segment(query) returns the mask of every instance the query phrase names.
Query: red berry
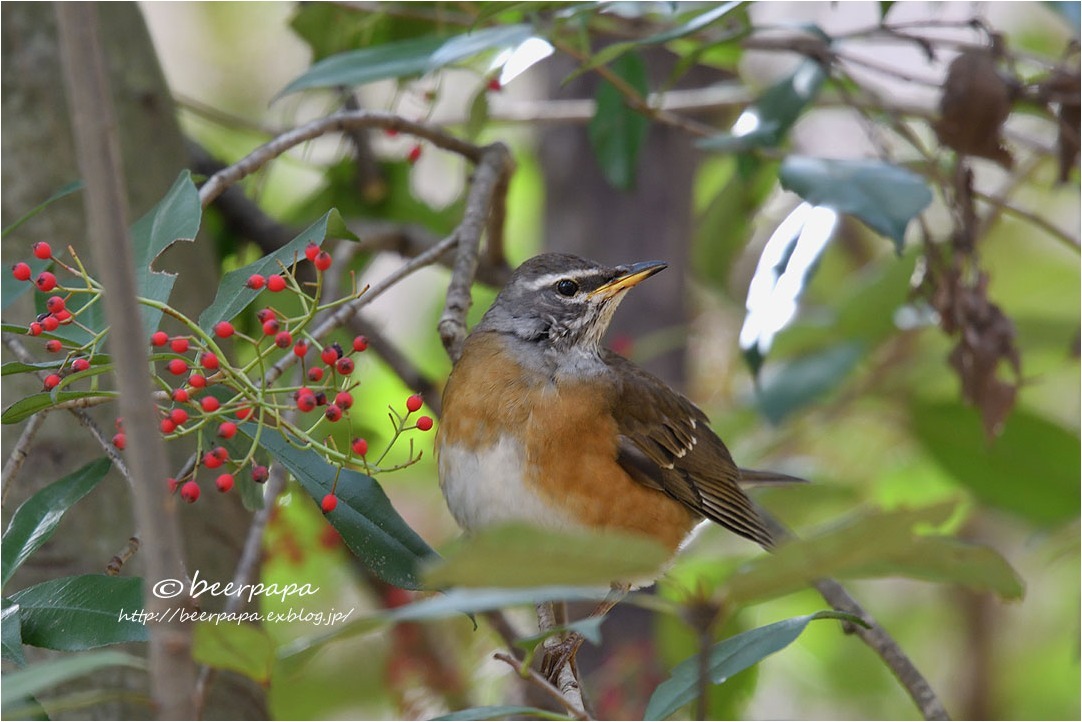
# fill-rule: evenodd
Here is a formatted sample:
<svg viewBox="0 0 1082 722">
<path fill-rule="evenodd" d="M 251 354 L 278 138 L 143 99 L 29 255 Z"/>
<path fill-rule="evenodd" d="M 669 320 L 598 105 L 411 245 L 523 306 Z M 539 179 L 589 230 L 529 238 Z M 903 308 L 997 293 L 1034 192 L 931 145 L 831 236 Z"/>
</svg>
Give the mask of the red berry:
<svg viewBox="0 0 1082 722">
<path fill-rule="evenodd" d="M 233 438 L 237 432 L 237 427 L 235 423 L 227 421 L 220 424 L 218 432 L 219 437 L 227 439 Z"/>
<path fill-rule="evenodd" d="M 214 325 L 214 331 L 215 335 L 221 338 L 228 338 L 234 334 L 235 330 L 232 324 L 227 321 L 221 321 Z"/>
<path fill-rule="evenodd" d="M 52 255 L 51 246 L 45 242 L 37 242 L 32 245 L 32 252 L 35 257 L 42 260 L 49 259 Z"/>
<path fill-rule="evenodd" d="M 417 419 L 416 426 L 420 431 L 428 431 L 432 428 L 434 423 L 432 418 L 428 416 L 422 416 Z"/>
<path fill-rule="evenodd" d="M 220 492 L 225 493 L 231 490 L 234 485 L 234 477 L 230 474 L 223 474 L 218 476 L 215 483 Z"/>
<path fill-rule="evenodd" d="M 336 366 L 338 373 L 344 376 L 352 374 L 355 368 L 354 362 L 349 357 L 343 357 L 337 361 Z"/>
<path fill-rule="evenodd" d="M 351 446 L 354 454 L 360 456 L 366 456 L 368 449 L 368 444 L 366 440 L 362 438 L 355 438 L 352 442 Z"/>
<path fill-rule="evenodd" d="M 353 404 L 353 397 L 348 391 L 340 391 L 335 397 L 334 404 L 344 410 L 350 409 Z"/>
<path fill-rule="evenodd" d="M 368 341 L 366 337 L 362 335 L 355 337 L 352 342 L 352 347 L 355 352 L 362 352 L 366 350 L 368 346 Z"/>
<path fill-rule="evenodd" d="M 32 273 L 30 266 L 24 262 L 18 262 L 12 268 L 12 272 L 15 279 L 21 281 L 26 281 L 30 280 Z"/>
<path fill-rule="evenodd" d="M 171 477 L 167 479 L 167 483 L 170 493 L 175 493 L 179 485 L 179 481 L 175 478 Z"/>
<path fill-rule="evenodd" d="M 293 350 L 294 354 L 299 357 L 304 357 L 307 353 L 309 348 L 307 343 L 302 340 L 296 343 Z"/>
<path fill-rule="evenodd" d="M 296 403 L 298 409 L 303 412 L 309 412 L 315 409 L 317 404 L 314 394 L 305 394 L 307 395 L 302 395 L 297 398 Z"/>
<path fill-rule="evenodd" d="M 211 352 L 204 352 L 200 358 L 200 362 L 203 368 L 209 370 L 217 370 L 220 365 L 217 356 Z"/>
<path fill-rule="evenodd" d="M 45 306 L 47 311 L 53 314 L 55 314 L 65 309 L 66 306 L 65 301 L 61 296 L 52 296 L 47 299 Z"/>
<path fill-rule="evenodd" d="M 315 393 L 315 398 L 317 406 L 323 406 L 327 404 L 327 399 L 326 394 L 322 391 Z"/>
<path fill-rule="evenodd" d="M 44 330 L 50 332 L 55 331 L 59 326 L 59 321 L 54 315 L 49 315 L 42 319 L 41 324 Z"/>
<path fill-rule="evenodd" d="M 170 411 L 169 418 L 178 426 L 182 425 L 188 421 L 189 417 L 188 412 L 181 408 L 175 408 Z"/>
<path fill-rule="evenodd" d="M 178 403 L 186 403 L 189 399 L 189 394 L 187 390 L 183 388 L 178 388 L 173 391 L 172 396 L 172 400 Z"/>
<path fill-rule="evenodd" d="M 118 432 L 112 439 L 112 443 L 116 448 L 120 450 L 124 450 L 126 446 L 126 435 L 122 432 Z"/>
<path fill-rule="evenodd" d="M 394 128 L 385 128 L 384 133 L 389 137 L 395 137 L 399 135 L 399 130 Z"/>
<path fill-rule="evenodd" d="M 409 151 L 407 155 L 407 160 L 410 165 L 415 164 L 420 158 L 422 154 L 422 148 L 420 144 L 415 144 Z"/>
<path fill-rule="evenodd" d="M 200 405 L 205 413 L 212 413 L 216 411 L 220 408 L 220 403 L 216 397 L 212 396 L 205 396 L 200 401 Z"/>
<path fill-rule="evenodd" d="M 320 251 L 317 256 L 313 259 L 313 263 L 319 271 L 326 271 L 332 266 L 332 257 L 327 251 Z"/>
<path fill-rule="evenodd" d="M 321 501 L 321 508 L 324 514 L 332 512 L 336 507 L 338 503 L 337 497 L 333 494 L 326 494 Z"/>
<path fill-rule="evenodd" d="M 277 334 L 280 328 L 279 322 L 275 318 L 271 318 L 263 323 L 262 326 L 263 334 L 268 336 Z"/>
<path fill-rule="evenodd" d="M 165 346 L 169 339 L 168 334 L 162 331 L 157 331 L 151 335 L 151 345 L 157 347 Z"/>
<path fill-rule="evenodd" d="M 30 323 L 28 329 L 28 333 L 33 336 L 40 336 L 44 329 L 40 322 L 35 321 Z"/>
<path fill-rule="evenodd" d="M 310 242 L 310 243 L 306 245 L 304 252 L 306 257 L 309 261 L 314 261 L 317 256 L 321 251 L 320 246 L 314 242 Z"/>
<path fill-rule="evenodd" d="M 493 92 L 497 92 L 501 91 L 503 86 L 500 81 L 497 77 L 493 77 L 488 81 L 486 86 L 488 90 Z"/>
<path fill-rule="evenodd" d="M 407 398 L 406 407 L 410 413 L 418 411 L 423 406 L 423 400 L 420 395 L 414 394 Z"/>
<path fill-rule="evenodd" d="M 167 364 L 167 370 L 174 375 L 181 375 L 187 372 L 188 368 L 187 362 L 182 359 L 171 359 Z"/>
<path fill-rule="evenodd" d="M 272 275 L 267 278 L 267 286 L 268 290 L 275 293 L 283 291 L 288 286 L 285 278 L 280 275 Z"/>
<path fill-rule="evenodd" d="M 176 425 L 171 418 L 163 418 L 160 423 L 160 431 L 164 434 L 169 434 L 173 433 L 176 429 Z"/>
<path fill-rule="evenodd" d="M 89 370 L 90 366 L 89 360 L 85 358 L 75 358 L 70 365 L 73 372 L 81 372 Z"/>
<path fill-rule="evenodd" d="M 252 467 L 251 474 L 253 481 L 261 484 L 266 482 L 269 477 L 269 471 L 267 467 L 262 465 L 257 465 Z"/>
<path fill-rule="evenodd" d="M 256 312 L 256 318 L 261 324 L 275 317 L 276 315 L 274 310 L 268 307 L 261 309 Z"/>
<path fill-rule="evenodd" d="M 175 353 L 179 353 L 181 354 L 187 352 L 189 348 L 189 342 L 187 338 L 181 337 L 174 337 L 170 343 L 170 347 Z"/>
<path fill-rule="evenodd" d="M 61 381 L 61 377 L 56 374 L 50 374 L 44 379 L 43 384 L 44 390 L 51 390 L 59 385 Z"/>
<path fill-rule="evenodd" d="M 203 464 L 206 468 L 211 469 L 219 468 L 223 464 L 223 460 L 218 457 L 211 452 L 206 452 L 203 456 Z"/>
<path fill-rule="evenodd" d="M 57 281 L 55 275 L 50 272 L 46 271 L 40 274 L 35 281 L 38 288 L 43 292 L 48 292 L 57 287 Z"/>
<path fill-rule="evenodd" d="M 182 499 L 189 503 L 194 503 L 199 497 L 200 493 L 200 489 L 198 485 L 195 481 L 189 481 L 181 486 L 180 493 Z"/>
<path fill-rule="evenodd" d="M 318 367 L 314 367 L 309 369 L 307 373 L 307 377 L 310 381 L 317 382 L 321 381 L 323 377 L 324 373 L 322 368 Z"/>
<path fill-rule="evenodd" d="M 193 373 L 188 380 L 188 384 L 194 388 L 203 388 L 207 385 L 207 381 L 205 376 L 197 373 Z"/>
<path fill-rule="evenodd" d="M 220 446 L 213 449 L 210 453 L 215 457 L 223 462 L 229 459 L 229 454 L 227 448 Z"/>
<path fill-rule="evenodd" d="M 62 350 L 62 342 L 56 339 L 52 339 L 46 342 L 46 350 L 51 353 L 56 353 Z"/>
<path fill-rule="evenodd" d="M 287 331 L 280 331 L 275 337 L 275 345 L 279 348 L 285 349 L 292 345 L 293 341 L 292 335 Z"/>
<path fill-rule="evenodd" d="M 332 346 L 325 346 L 321 352 L 321 360 L 328 365 L 334 365 L 340 357 L 342 355 Z"/>
<path fill-rule="evenodd" d="M 249 418 L 253 415 L 253 408 L 245 406 L 237 409 L 235 413 L 235 417 L 241 420 L 245 420 Z"/>
<path fill-rule="evenodd" d="M 326 418 L 331 422 L 335 422 L 341 419 L 343 411 L 335 404 L 330 404 L 324 412 Z"/>
<path fill-rule="evenodd" d="M 249 289 L 258 290 L 263 288 L 266 283 L 266 278 L 259 274 L 253 274 L 247 279 L 246 285 Z"/>
</svg>

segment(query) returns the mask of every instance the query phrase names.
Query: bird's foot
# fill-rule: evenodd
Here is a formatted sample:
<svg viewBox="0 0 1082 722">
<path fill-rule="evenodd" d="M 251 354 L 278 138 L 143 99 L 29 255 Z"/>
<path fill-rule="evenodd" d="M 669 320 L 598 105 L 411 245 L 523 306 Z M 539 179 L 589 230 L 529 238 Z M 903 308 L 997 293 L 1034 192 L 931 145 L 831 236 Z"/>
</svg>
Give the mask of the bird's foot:
<svg viewBox="0 0 1082 722">
<path fill-rule="evenodd" d="M 546 647 L 541 666 L 541 672 L 550 682 L 559 687 L 559 681 L 560 671 L 568 664 L 574 665 L 577 652 L 585 640 L 581 634 L 571 633 L 558 642 Z"/>
</svg>

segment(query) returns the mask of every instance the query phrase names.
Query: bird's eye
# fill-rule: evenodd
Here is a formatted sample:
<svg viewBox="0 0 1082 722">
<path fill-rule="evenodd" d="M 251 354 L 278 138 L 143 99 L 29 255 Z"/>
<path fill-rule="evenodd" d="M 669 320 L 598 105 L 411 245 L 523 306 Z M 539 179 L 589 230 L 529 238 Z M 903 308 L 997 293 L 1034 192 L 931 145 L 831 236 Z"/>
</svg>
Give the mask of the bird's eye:
<svg viewBox="0 0 1082 722">
<path fill-rule="evenodd" d="M 579 288 L 578 284 L 574 281 L 569 279 L 561 279 L 556 285 L 556 290 L 562 295 L 568 297 L 574 296 L 578 292 Z"/>
</svg>

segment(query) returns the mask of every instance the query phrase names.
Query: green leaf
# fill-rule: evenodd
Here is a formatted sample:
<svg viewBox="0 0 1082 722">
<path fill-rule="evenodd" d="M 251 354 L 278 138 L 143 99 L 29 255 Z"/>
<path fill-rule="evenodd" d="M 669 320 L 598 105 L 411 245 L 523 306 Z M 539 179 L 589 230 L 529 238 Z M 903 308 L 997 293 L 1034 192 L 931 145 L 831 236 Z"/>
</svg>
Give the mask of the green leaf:
<svg viewBox="0 0 1082 722">
<path fill-rule="evenodd" d="M 435 553 L 397 513 L 378 483 L 370 477 L 353 470 L 342 469 L 338 477 L 337 495 L 340 502 L 335 510 L 326 516 L 358 559 L 379 578 L 393 585 L 408 589 L 420 589 L 418 569 L 422 562 L 434 557 Z M 317 503 L 329 492 L 338 470 L 313 451 L 299 449 L 289 444 L 280 432 L 265 428 L 258 443 L 283 464 Z M 254 435 L 255 424 L 247 423 L 240 427 L 241 432 L 250 438 Z"/>
<path fill-rule="evenodd" d="M 808 404 L 837 387 L 856 366 L 863 354 L 862 345 L 855 343 L 843 343 L 793 360 L 764 380 L 759 389 L 757 398 L 760 409 L 772 423 L 777 424 L 790 413 Z"/>
<path fill-rule="evenodd" d="M 822 619 L 837 619 L 860 622 L 857 618 L 844 613 L 829 611 L 824 611 L 813 614 L 789 619 L 742 633 L 713 645 L 709 652 L 708 673 L 713 684 L 722 684 L 729 678 L 787 646 L 797 639 L 811 621 Z M 681 707 L 698 698 L 700 658 L 697 654 L 677 664 L 670 677 L 659 685 L 651 696 L 644 714 L 644 720 L 665 720 Z"/>
<path fill-rule="evenodd" d="M 634 185 L 638 154 L 649 128 L 648 120 L 627 105 L 623 96 L 610 82 L 602 81 L 599 85 L 596 97 L 596 111 L 588 126 L 589 139 L 603 174 L 610 184 L 619 189 L 628 190 Z M 648 91 L 645 64 L 637 54 L 627 54 L 613 64 L 612 70 L 636 90 L 641 97 L 645 98 Z"/>
<path fill-rule="evenodd" d="M 315 64 L 307 71 L 289 83 L 276 97 L 280 97 L 305 89 L 360 85 L 380 80 L 419 75 L 462 60 L 486 50 L 509 47 L 525 41 L 532 33 L 532 26 L 524 24 L 486 28 L 448 38 L 427 37 L 391 42 L 331 56 Z"/>
<path fill-rule="evenodd" d="M 107 650 L 78 655 L 72 655 L 39 663 L 4 676 L 2 689 L 0 689 L 0 703 L 6 715 L 12 703 L 21 703 L 28 698 L 49 690 L 66 682 L 86 675 L 106 667 L 122 666 L 137 669 L 145 669 L 146 665 L 144 660 L 129 654 L 113 650 Z"/>
<path fill-rule="evenodd" d="M 468 114 L 465 130 L 466 137 L 472 141 L 476 141 L 482 130 L 484 130 L 489 118 L 489 105 L 487 88 L 482 87 L 475 94 L 470 104 Z"/>
<path fill-rule="evenodd" d="M 20 667 L 24 666 L 26 662 L 22 646 L 20 607 L 4 597 L 2 601 L 2 612 L 0 612 L 0 649 L 3 659 L 8 660 Z"/>
<path fill-rule="evenodd" d="M 1078 434 L 1023 409 L 1013 411 L 1001 436 L 990 443 L 985 436 L 977 413 L 959 403 L 932 403 L 919 401 L 912 406 L 913 433 L 940 466 L 984 503 L 1009 511 L 1042 526 L 1058 525 L 1078 518 L 1080 505 L 1080 479 L 1079 440 Z"/>
<path fill-rule="evenodd" d="M 806 106 L 815 99 L 827 76 L 822 66 L 816 61 L 808 59 L 801 64 L 792 75 L 764 91 L 755 103 L 747 107 L 739 117 L 732 133 L 719 134 L 699 141 L 697 145 L 702 149 L 725 152 L 745 152 L 757 147 L 775 147 L 781 143 Z"/>
<path fill-rule="evenodd" d="M 535 605 L 542 602 L 562 600 L 567 601 L 601 601 L 610 593 L 611 588 L 607 585 L 590 587 L 578 586 L 546 586 L 511 588 L 458 588 L 449 590 L 436 596 L 428 597 L 385 613 L 384 618 L 390 622 L 430 620 L 525 605 Z"/>
<path fill-rule="evenodd" d="M 4 363 L 0 368 L 0 376 L 23 373 L 34 372 L 45 370 L 54 370 L 62 368 L 64 364 L 63 359 L 54 359 L 42 362 L 30 363 L 17 362 L 19 361 Z"/>
<path fill-rule="evenodd" d="M 69 401 L 85 398 L 116 398 L 117 393 L 108 391 L 91 391 L 59 391 L 38 393 L 20 399 L 5 409 L 0 416 L 0 423 L 7 424 L 17 423 L 46 408 Z"/>
<path fill-rule="evenodd" d="M 81 179 L 67 183 L 43 201 L 12 223 L 0 231 L 0 239 L 5 237 L 55 202 L 59 200 L 83 189 L 84 185 Z"/>
<path fill-rule="evenodd" d="M 783 544 L 772 554 L 756 558 L 741 566 L 725 583 L 726 593 L 734 603 L 747 604 L 781 596 L 804 588 L 816 579 L 898 576 L 939 581 L 949 581 L 995 592 L 1005 598 L 1019 598 L 1022 593 L 1022 585 L 1017 575 L 997 553 L 978 545 L 967 545 L 957 540 L 918 536 L 912 531 L 915 525 L 941 525 L 951 519 L 955 504 L 941 504 L 925 508 L 864 514 L 808 537 Z M 938 556 L 927 556 L 934 551 Z"/>
<path fill-rule="evenodd" d="M 195 662 L 216 668 L 229 670 L 245 676 L 265 686 L 269 685 L 275 658 L 275 642 L 266 631 L 250 624 L 217 624 L 209 622 L 201 622 L 194 628 L 192 654 Z"/>
<path fill-rule="evenodd" d="M 0 570 L 0 586 L 6 585 L 20 565 L 52 536 L 67 510 L 93 489 L 104 477 L 112 464 L 108 457 L 102 457 L 37 492 L 17 509 L 3 535 L 2 542 L 2 566 Z"/>
<path fill-rule="evenodd" d="M 909 221 L 931 203 L 932 193 L 923 177 L 901 167 L 875 160 L 837 160 L 799 156 L 788 156 L 780 165 L 779 178 L 783 187 L 796 193 L 813 205 L 826 207 L 855 216 L 873 230 L 892 239 L 899 255 L 903 249 L 905 232 Z"/>
<path fill-rule="evenodd" d="M 551 720 L 565 720 L 570 719 L 567 715 L 563 715 L 550 711 L 532 707 L 511 705 L 503 705 L 499 706 L 485 706 L 469 708 L 433 718 L 434 721 L 450 721 L 481 720 L 533 718 Z"/>
<path fill-rule="evenodd" d="M 252 263 L 228 273 L 223 277 L 214 300 L 201 314 L 198 321 L 200 327 L 209 333 L 215 324 L 224 320 L 231 320 L 262 292 L 247 287 L 247 280 L 252 274 L 272 275 L 281 273 L 282 266 L 290 267 L 297 258 L 304 259 L 304 248 L 310 243 L 321 245 L 328 236 L 355 239 L 352 233 L 348 231 L 337 210 L 332 209 L 284 246 Z"/>
<path fill-rule="evenodd" d="M 141 610 L 143 606 L 142 579 L 91 574 L 50 580 L 17 592 L 9 598 L 20 606 L 21 626 L 23 643 L 55 650 L 74 651 L 118 643 L 148 641 L 147 627 L 137 621 L 120 619 L 121 612 L 130 613 Z"/>
<path fill-rule="evenodd" d="M 454 586 L 475 587 L 531 587 L 547 585 L 573 585 L 606 584 L 614 581 L 655 578 L 660 567 L 670 556 L 666 549 L 644 537 L 618 533 L 556 532 L 525 525 L 512 524 L 487 528 L 465 538 L 439 562 L 426 569 L 424 579 L 429 586 L 438 588 Z"/>
</svg>

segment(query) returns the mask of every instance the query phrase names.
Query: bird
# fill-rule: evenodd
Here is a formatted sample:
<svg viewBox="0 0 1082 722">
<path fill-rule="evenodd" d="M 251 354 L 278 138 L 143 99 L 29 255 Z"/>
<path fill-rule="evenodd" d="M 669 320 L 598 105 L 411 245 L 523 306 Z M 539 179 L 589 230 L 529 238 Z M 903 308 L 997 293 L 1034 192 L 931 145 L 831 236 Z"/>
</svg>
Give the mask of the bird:
<svg viewBox="0 0 1082 722">
<path fill-rule="evenodd" d="M 525 523 L 557 531 L 615 531 L 647 537 L 674 554 L 704 518 L 770 550 L 774 538 L 742 487 L 746 483 L 799 480 L 785 475 L 740 469 L 700 408 L 656 376 L 601 345 L 603 337 L 620 302 L 631 289 L 667 267 L 666 262 L 652 261 L 610 266 L 565 253 L 544 253 L 521 263 L 466 339 L 442 393 L 442 416 L 435 443 L 440 486 L 452 516 L 467 533 L 500 524 Z"/>
</svg>

